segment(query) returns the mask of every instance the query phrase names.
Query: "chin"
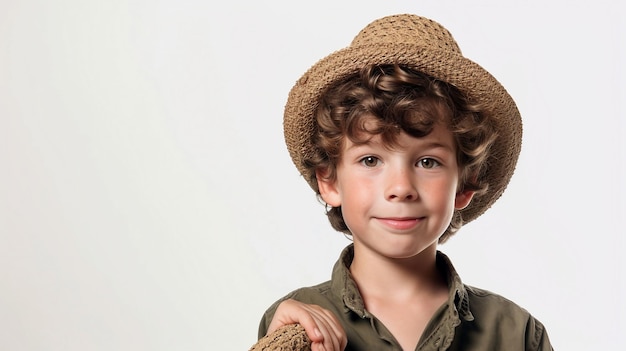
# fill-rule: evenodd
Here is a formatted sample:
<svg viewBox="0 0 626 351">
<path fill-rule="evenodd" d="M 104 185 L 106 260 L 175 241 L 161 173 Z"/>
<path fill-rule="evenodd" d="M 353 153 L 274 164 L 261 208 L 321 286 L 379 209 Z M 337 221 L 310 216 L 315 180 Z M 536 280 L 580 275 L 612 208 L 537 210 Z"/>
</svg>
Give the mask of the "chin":
<svg viewBox="0 0 626 351">
<path fill-rule="evenodd" d="M 434 244 L 436 248 L 436 242 L 434 243 L 428 243 L 417 245 L 408 245 L 404 246 L 400 245 L 394 245 L 388 248 L 384 254 L 389 258 L 398 259 L 407 259 L 414 258 L 421 255 L 430 253 Z"/>
</svg>

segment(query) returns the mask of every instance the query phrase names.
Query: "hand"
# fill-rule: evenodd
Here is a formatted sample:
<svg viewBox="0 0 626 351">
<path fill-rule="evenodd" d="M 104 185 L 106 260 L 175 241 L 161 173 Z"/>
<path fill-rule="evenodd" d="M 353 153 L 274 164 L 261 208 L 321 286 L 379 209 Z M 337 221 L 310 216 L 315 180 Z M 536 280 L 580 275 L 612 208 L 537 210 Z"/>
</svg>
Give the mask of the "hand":
<svg viewBox="0 0 626 351">
<path fill-rule="evenodd" d="M 286 300 L 280 303 L 268 328 L 267 334 L 271 333 L 280 327 L 289 324 L 300 323 L 305 330 L 312 343 L 312 351 L 343 351 L 347 344 L 347 338 L 344 329 L 336 317 L 333 313 L 317 305 L 307 304 L 294 300 Z"/>
</svg>

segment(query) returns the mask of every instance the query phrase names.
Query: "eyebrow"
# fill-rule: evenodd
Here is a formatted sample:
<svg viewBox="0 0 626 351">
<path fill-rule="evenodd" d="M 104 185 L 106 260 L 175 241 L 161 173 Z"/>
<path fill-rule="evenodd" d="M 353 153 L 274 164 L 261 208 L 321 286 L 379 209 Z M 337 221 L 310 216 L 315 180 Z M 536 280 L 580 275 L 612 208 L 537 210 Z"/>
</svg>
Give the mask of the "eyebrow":
<svg viewBox="0 0 626 351">
<path fill-rule="evenodd" d="M 455 151 L 453 146 L 445 143 L 441 143 L 436 141 L 425 141 L 425 144 L 419 146 L 420 149 L 445 149 L 451 151 Z M 360 143 L 356 143 L 352 142 L 352 144 L 346 150 L 346 151 L 360 148 L 361 147 L 373 146 L 378 147 L 383 147 L 387 148 L 388 145 L 383 145 L 383 143 L 377 140 L 370 139 Z M 392 150 L 402 148 L 400 147 L 388 147 Z M 397 146 L 401 146 L 400 144 Z"/>
<path fill-rule="evenodd" d="M 429 149 L 440 148 L 447 149 L 451 151 L 452 151 L 455 149 L 449 145 L 448 145 L 444 143 L 434 142 L 428 142 L 424 147 L 424 148 Z"/>
</svg>

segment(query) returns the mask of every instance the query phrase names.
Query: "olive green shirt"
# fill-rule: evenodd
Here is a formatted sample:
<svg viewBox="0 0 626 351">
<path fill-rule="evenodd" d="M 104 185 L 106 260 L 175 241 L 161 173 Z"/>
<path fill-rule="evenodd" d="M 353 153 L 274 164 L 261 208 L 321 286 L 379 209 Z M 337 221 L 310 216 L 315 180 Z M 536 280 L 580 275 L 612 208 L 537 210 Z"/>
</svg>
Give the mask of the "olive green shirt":
<svg viewBox="0 0 626 351">
<path fill-rule="evenodd" d="M 504 350 L 508 351 L 525 350 L 553 350 L 543 325 L 525 310 L 509 300 L 493 293 L 463 284 L 447 256 L 438 251 L 437 256 L 437 266 L 446 277 L 450 291 L 448 302 L 443 304 L 432 317 L 422 335 L 416 349 L 422 351 L 447 350 Z M 316 286 L 298 289 L 275 303 L 264 314 L 259 327 L 259 337 L 264 336 L 279 303 L 286 299 L 293 299 L 310 304 L 316 304 L 333 312 L 338 318 L 346 332 L 348 341 L 345 351 L 360 350 L 378 351 L 383 350 L 402 350 L 395 338 L 378 319 L 367 311 L 356 284 L 351 275 L 349 269 L 354 254 L 352 244 L 343 251 L 334 267 L 331 280 Z"/>
</svg>

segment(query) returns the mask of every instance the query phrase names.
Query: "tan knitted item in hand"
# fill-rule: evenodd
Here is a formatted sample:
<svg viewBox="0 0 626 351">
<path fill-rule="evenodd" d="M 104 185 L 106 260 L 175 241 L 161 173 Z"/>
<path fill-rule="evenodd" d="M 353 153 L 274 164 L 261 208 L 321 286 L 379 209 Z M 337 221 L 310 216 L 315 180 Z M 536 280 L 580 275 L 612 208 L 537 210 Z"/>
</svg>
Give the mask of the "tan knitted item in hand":
<svg viewBox="0 0 626 351">
<path fill-rule="evenodd" d="M 311 341 L 308 337 L 303 327 L 299 324 L 291 324 L 282 327 L 260 339 L 249 351 L 311 351 Z"/>
</svg>

